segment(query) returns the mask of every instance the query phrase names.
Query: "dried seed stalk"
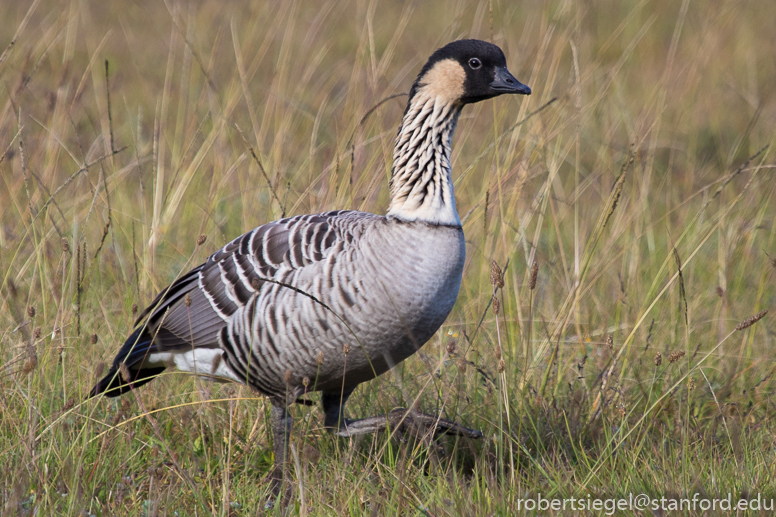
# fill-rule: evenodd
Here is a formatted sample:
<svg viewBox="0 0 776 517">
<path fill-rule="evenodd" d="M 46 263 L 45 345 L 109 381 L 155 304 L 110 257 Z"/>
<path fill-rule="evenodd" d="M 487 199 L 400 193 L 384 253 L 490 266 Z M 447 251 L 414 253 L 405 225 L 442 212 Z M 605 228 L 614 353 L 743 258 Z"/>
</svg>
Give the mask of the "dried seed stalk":
<svg viewBox="0 0 776 517">
<path fill-rule="evenodd" d="M 529 288 L 530 290 L 534 290 L 536 286 L 538 275 L 538 263 L 534 261 L 531 267 L 531 270 L 529 282 Z"/>
<path fill-rule="evenodd" d="M 501 269 L 495 261 L 491 261 L 490 278 L 491 283 L 496 289 L 500 289 L 504 287 L 504 283 L 503 274 Z"/>
<path fill-rule="evenodd" d="M 758 321 L 764 317 L 768 312 L 768 310 L 762 310 L 755 315 L 743 321 L 736 326 L 735 330 L 738 331 L 743 330 L 753 325 Z"/>
</svg>

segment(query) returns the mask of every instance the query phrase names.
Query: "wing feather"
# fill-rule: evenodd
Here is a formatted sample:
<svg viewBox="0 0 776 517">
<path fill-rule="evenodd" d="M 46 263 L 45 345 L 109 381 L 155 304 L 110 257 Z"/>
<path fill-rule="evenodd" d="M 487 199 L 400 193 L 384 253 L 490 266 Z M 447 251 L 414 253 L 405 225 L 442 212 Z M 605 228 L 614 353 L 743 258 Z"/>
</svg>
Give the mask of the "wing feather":
<svg viewBox="0 0 776 517">
<path fill-rule="evenodd" d="M 263 225 L 230 241 L 200 265 L 188 272 L 160 293 L 148 307 L 141 312 L 136 322 L 137 327 L 146 327 L 145 333 L 154 339 L 144 349 L 142 355 L 125 353 L 115 359 L 134 365 L 150 354 L 193 347 L 220 347 L 222 338 L 231 334 L 222 332 L 227 326 L 230 319 L 239 309 L 247 306 L 253 298 L 266 290 L 275 291 L 280 287 L 274 282 L 267 283 L 265 279 L 276 279 L 282 269 L 283 275 L 316 262 L 327 260 L 332 253 L 342 253 L 344 243 L 352 241 L 347 214 L 357 214 L 347 211 L 336 211 L 317 215 L 292 217 Z M 271 320 L 266 323 L 276 328 L 276 308 L 270 304 L 264 316 Z M 278 353 L 276 343 L 269 343 L 274 353 Z M 334 283 L 327 279 L 330 286 Z"/>
<path fill-rule="evenodd" d="M 150 305 L 141 312 L 135 323 L 136 329 L 120 349 L 107 376 L 96 385 L 89 396 L 105 392 L 110 396 L 116 396 L 130 388 L 118 373 L 123 362 L 134 372 L 132 381 L 136 387 L 150 380 L 164 370 L 167 365 L 152 357 L 158 352 L 183 351 L 193 348 L 223 348 L 226 363 L 239 379 L 266 393 L 271 393 L 273 367 L 284 353 L 297 354 L 297 350 L 281 350 L 283 344 L 274 341 L 279 328 L 285 326 L 290 315 L 285 305 L 276 305 L 273 301 L 283 287 L 277 282 L 285 282 L 293 272 L 316 262 L 325 262 L 322 276 L 317 282 L 329 289 L 335 288 L 332 268 L 338 256 L 348 251 L 361 230 L 358 221 L 378 216 L 359 212 L 337 211 L 322 214 L 292 217 L 263 225 L 229 242 L 208 258 L 206 262 L 192 269 L 159 293 Z M 298 324 L 291 324 L 290 330 L 299 341 L 307 331 Z M 349 304 L 353 304 L 353 294 L 340 287 L 342 299 Z M 321 327 L 328 331 L 324 315 L 319 315 Z M 266 299 L 260 309 L 258 299 Z"/>
</svg>

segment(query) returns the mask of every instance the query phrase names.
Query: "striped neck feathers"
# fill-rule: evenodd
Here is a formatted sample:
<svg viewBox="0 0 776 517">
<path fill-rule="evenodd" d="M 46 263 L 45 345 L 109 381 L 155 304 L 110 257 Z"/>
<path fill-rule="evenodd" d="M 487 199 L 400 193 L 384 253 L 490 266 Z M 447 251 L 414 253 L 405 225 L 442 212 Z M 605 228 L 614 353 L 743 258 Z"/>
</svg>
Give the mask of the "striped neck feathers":
<svg viewBox="0 0 776 517">
<path fill-rule="evenodd" d="M 455 88 L 438 88 L 439 80 L 426 83 L 420 82 L 415 85 L 396 140 L 390 190 L 391 200 L 387 215 L 407 221 L 421 221 L 433 224 L 460 226 L 461 222 L 456 209 L 450 163 L 452 139 L 463 104 L 459 100 L 463 92 Z"/>
</svg>

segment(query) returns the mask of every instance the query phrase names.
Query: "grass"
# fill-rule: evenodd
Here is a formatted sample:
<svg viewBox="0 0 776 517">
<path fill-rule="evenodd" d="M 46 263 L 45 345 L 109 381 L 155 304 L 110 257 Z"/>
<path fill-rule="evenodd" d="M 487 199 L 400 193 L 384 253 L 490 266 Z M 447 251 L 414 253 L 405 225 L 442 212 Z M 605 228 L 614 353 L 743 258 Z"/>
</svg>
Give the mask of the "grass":
<svg viewBox="0 0 776 517">
<path fill-rule="evenodd" d="M 776 4 L 727 1 L 656 2 L 363 2 L 94 2 L 37 0 L 0 6 L 0 195 L 0 462 L 0 504 L 5 515 L 251 515 L 263 506 L 267 486 L 261 482 L 272 461 L 267 402 L 239 386 L 211 384 L 174 372 L 122 399 L 83 401 L 132 326 L 133 314 L 176 277 L 236 235 L 282 216 L 345 208 L 382 212 L 386 209 L 392 145 L 405 99 L 380 100 L 406 90 L 430 51 L 457 37 L 491 38 L 505 50 L 511 71 L 534 90 L 532 97 L 498 99 L 466 108 L 455 137 L 453 161 L 458 204 L 467 240 L 467 262 L 458 303 L 443 327 L 421 352 L 391 372 L 358 388 L 347 407 L 349 416 L 366 416 L 413 404 L 483 431 L 487 438 L 476 442 L 443 439 L 444 457 L 419 442 L 381 435 L 346 442 L 324 433 L 319 408 L 294 407 L 292 515 L 512 515 L 522 497 L 589 497 L 644 493 L 659 497 L 772 495 L 776 475 L 774 325 L 771 315 L 740 331 L 736 325 L 776 304 L 775 41 Z M 503 273 L 503 288 L 491 284 L 492 260 Z"/>
</svg>

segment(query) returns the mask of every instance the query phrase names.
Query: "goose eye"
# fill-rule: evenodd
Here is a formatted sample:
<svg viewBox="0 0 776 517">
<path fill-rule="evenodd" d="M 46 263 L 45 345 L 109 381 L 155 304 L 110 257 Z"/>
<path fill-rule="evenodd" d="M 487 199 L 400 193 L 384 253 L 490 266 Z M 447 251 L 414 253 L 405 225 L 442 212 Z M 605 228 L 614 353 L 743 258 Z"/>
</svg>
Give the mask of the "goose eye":
<svg viewBox="0 0 776 517">
<path fill-rule="evenodd" d="M 477 58 L 471 58 L 468 62 L 469 66 L 473 69 L 475 70 L 481 68 L 482 64 L 480 60 Z"/>
</svg>

